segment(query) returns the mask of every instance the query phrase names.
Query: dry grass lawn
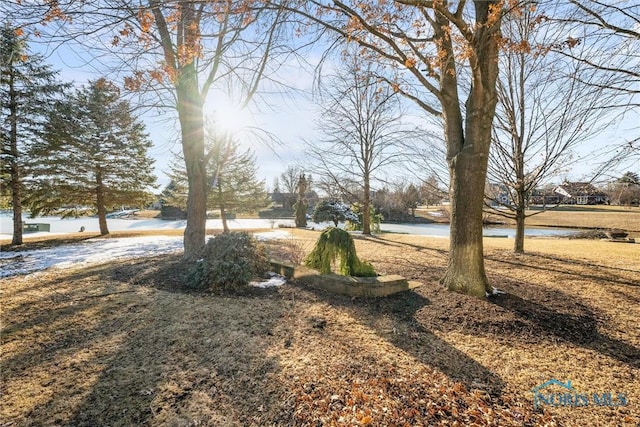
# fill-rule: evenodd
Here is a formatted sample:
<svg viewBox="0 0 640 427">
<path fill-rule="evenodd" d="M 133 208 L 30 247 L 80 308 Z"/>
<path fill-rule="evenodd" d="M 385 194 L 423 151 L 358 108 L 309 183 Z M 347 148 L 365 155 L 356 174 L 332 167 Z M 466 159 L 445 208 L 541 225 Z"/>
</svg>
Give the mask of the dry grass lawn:
<svg viewBox="0 0 640 427">
<path fill-rule="evenodd" d="M 550 225 L 561 227 L 588 228 L 618 228 L 626 230 L 640 238 L 640 207 L 610 206 L 577 206 L 567 207 L 561 206 L 561 207 L 533 215 L 527 219 L 527 224 L 532 226 L 543 225 L 541 226 Z M 537 211 L 529 211 L 528 214 L 532 214 Z"/>
<path fill-rule="evenodd" d="M 640 207 L 598 205 L 594 206 L 561 206 L 541 212 L 538 208 L 527 211 L 527 216 L 526 225 L 533 227 L 550 227 L 573 228 L 602 229 L 618 228 L 628 231 L 631 237 L 640 238 Z M 419 209 L 416 214 L 439 221 L 445 220 L 439 217 L 433 217 L 429 214 L 442 208 Z M 487 219 L 512 225 L 516 222 L 494 214 L 487 214 Z"/>
<path fill-rule="evenodd" d="M 379 272 L 400 274 L 425 284 L 416 290 L 378 299 L 355 299 L 327 294 L 292 283 L 277 289 L 253 291 L 241 296 L 192 293 L 183 288 L 185 267 L 178 256 L 162 256 L 73 270 L 53 270 L 5 279 L 2 284 L 2 350 L 0 426 L 68 425 L 73 426 L 193 426 L 454 425 L 491 425 L 640 426 L 640 245 L 592 241 L 527 239 L 528 255 L 514 256 L 508 239 L 486 239 L 487 272 L 493 285 L 506 293 L 483 301 L 445 291 L 437 283 L 446 265 L 447 240 L 403 235 L 385 235 L 375 238 L 356 238 L 360 258 L 372 261 Z M 533 409 L 532 388 L 552 378 L 571 383 L 579 393 L 625 392 L 628 406 Z M 293 230 L 297 245 L 309 251 L 319 232 Z"/>
</svg>

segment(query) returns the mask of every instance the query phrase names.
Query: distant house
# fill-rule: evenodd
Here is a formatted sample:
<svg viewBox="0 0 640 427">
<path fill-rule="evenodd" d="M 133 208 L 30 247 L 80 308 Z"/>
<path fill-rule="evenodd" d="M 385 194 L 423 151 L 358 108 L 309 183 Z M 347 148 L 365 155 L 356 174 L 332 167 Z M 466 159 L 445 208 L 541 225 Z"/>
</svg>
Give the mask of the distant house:
<svg viewBox="0 0 640 427">
<path fill-rule="evenodd" d="M 536 205 L 556 205 L 561 203 L 564 196 L 554 191 L 554 188 L 545 188 L 541 189 L 533 189 L 531 196 L 531 204 Z"/>
<path fill-rule="evenodd" d="M 512 199 L 509 190 L 507 186 L 503 184 L 487 183 L 485 187 L 485 197 L 487 198 L 486 202 L 492 206 L 496 207 L 503 206 L 508 206 L 513 205 Z"/>
<path fill-rule="evenodd" d="M 607 204 L 609 203 L 609 199 L 607 195 L 588 182 L 565 182 L 555 188 L 554 192 L 558 195 L 559 203 L 566 204 L 586 205 Z"/>
</svg>

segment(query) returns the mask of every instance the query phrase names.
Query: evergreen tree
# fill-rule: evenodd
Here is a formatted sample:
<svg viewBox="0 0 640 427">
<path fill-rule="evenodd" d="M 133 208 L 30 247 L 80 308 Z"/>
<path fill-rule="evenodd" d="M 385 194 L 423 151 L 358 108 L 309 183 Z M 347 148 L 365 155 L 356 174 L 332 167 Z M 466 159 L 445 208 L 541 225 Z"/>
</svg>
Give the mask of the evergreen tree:
<svg viewBox="0 0 640 427">
<path fill-rule="evenodd" d="M 632 171 L 628 171 L 621 176 L 614 184 L 614 201 L 621 205 L 636 205 L 640 204 L 640 176 Z"/>
<path fill-rule="evenodd" d="M 239 143 L 230 137 L 218 136 L 209 126 L 207 137 L 207 178 L 208 182 L 207 209 L 219 209 L 224 231 L 229 232 L 226 216 L 230 212 L 251 212 L 269 205 L 264 181 L 258 180 L 256 162 L 254 155 L 250 150 L 240 151 Z M 176 161 L 171 163 L 168 175 L 171 180 L 165 191 L 163 198 L 169 205 L 185 209 L 187 205 L 186 193 L 187 187 L 187 176 L 182 159 L 177 156 Z"/>
<path fill-rule="evenodd" d="M 210 188 L 208 195 L 208 206 L 219 208 L 224 231 L 228 233 L 229 229 L 226 220 L 226 213 L 230 211 L 253 211 L 268 206 L 269 202 L 266 194 L 264 181 L 258 180 L 255 156 L 250 150 L 240 151 L 239 142 L 229 137 L 214 137 L 210 138 L 210 145 L 208 169 L 211 173 Z"/>
<path fill-rule="evenodd" d="M 626 171 L 618 180 L 619 183 L 631 185 L 640 185 L 640 177 L 638 174 L 631 171 Z"/>
<path fill-rule="evenodd" d="M 314 210 L 312 218 L 313 222 L 318 223 L 332 221 L 337 228 L 340 221 L 349 221 L 353 223 L 358 222 L 359 220 L 356 214 L 354 214 L 348 206 L 341 202 L 333 200 L 326 200 L 317 204 Z"/>
<path fill-rule="evenodd" d="M 28 167 L 26 153 L 32 141 L 36 140 L 42 129 L 47 115 L 56 98 L 67 85 L 57 82 L 57 72 L 44 63 L 43 57 L 29 52 L 26 38 L 18 28 L 13 28 L 6 23 L 0 30 L 0 102 L 1 106 L 0 133 L 0 195 L 9 200 L 13 210 L 13 232 L 12 245 L 22 245 L 23 233 L 22 213 L 24 182 Z"/>
<path fill-rule="evenodd" d="M 304 174 L 305 173 L 301 173 L 298 180 L 297 189 L 298 193 L 297 200 L 293 207 L 295 211 L 295 221 L 296 227 L 307 227 L 307 222 L 306 218 L 308 206 L 308 202 L 306 198 L 306 192 L 308 187 L 308 183 Z"/>
<path fill-rule="evenodd" d="M 181 209 L 186 211 L 187 205 L 187 198 L 188 192 L 187 179 L 184 162 L 180 156 L 176 155 L 174 159 L 169 162 L 169 171 L 165 172 L 170 181 L 161 193 L 161 199 L 163 206 L 168 206 Z"/>
<path fill-rule="evenodd" d="M 152 170 L 153 160 L 146 154 L 152 144 L 141 121 L 131 114 L 129 103 L 120 99 L 120 92 L 116 86 L 104 79 L 99 79 L 80 89 L 67 100 L 58 103 L 56 111 L 50 115 L 42 139 L 32 147 L 31 156 L 39 162 L 34 170 L 39 178 L 29 201 L 32 207 L 32 213 L 51 212 L 65 206 L 91 206 L 97 211 L 101 235 L 109 234 L 106 218 L 108 208 L 123 206 L 140 206 L 148 202 L 150 195 L 147 189 L 156 182 Z M 74 211 L 68 211 L 62 215 L 69 215 Z"/>
<path fill-rule="evenodd" d="M 408 209 L 410 213 L 412 218 L 415 217 L 415 212 L 417 208 L 420 203 L 421 196 L 419 191 L 417 187 L 413 184 L 409 184 L 407 188 L 402 191 L 402 197 L 404 206 Z"/>
</svg>

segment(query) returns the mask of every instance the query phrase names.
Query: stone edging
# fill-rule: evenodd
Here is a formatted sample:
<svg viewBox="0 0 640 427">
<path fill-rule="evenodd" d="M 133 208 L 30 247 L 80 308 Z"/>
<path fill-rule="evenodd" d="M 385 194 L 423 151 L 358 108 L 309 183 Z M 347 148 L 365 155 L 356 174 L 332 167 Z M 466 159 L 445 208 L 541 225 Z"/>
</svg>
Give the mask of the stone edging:
<svg viewBox="0 0 640 427">
<path fill-rule="evenodd" d="M 302 283 L 312 287 L 334 293 L 352 296 L 363 297 L 380 297 L 412 289 L 422 285 L 418 282 L 410 281 L 398 275 L 393 275 L 373 277 L 363 277 L 343 276 L 335 274 L 322 274 L 317 271 L 303 266 L 297 265 L 275 260 L 270 262 L 273 271 L 284 276 L 288 279 L 292 278 Z"/>
</svg>

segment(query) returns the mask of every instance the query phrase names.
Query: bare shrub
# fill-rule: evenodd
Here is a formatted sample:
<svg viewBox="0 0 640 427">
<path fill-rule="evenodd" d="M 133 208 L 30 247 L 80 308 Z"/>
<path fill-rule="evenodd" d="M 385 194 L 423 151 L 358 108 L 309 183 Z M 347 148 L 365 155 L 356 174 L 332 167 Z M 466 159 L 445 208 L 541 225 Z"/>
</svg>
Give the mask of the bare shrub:
<svg viewBox="0 0 640 427">
<path fill-rule="evenodd" d="M 196 289 L 237 292 L 246 289 L 250 281 L 254 278 L 264 274 L 268 270 L 269 265 L 264 246 L 259 244 L 245 232 L 233 232 L 220 234 L 207 242 L 204 255 L 190 275 L 188 282 L 190 287 Z"/>
<path fill-rule="evenodd" d="M 294 264 L 301 264 L 306 255 L 306 249 L 301 241 L 292 236 L 284 240 L 284 244 L 288 257 L 287 261 L 288 261 Z"/>
</svg>

